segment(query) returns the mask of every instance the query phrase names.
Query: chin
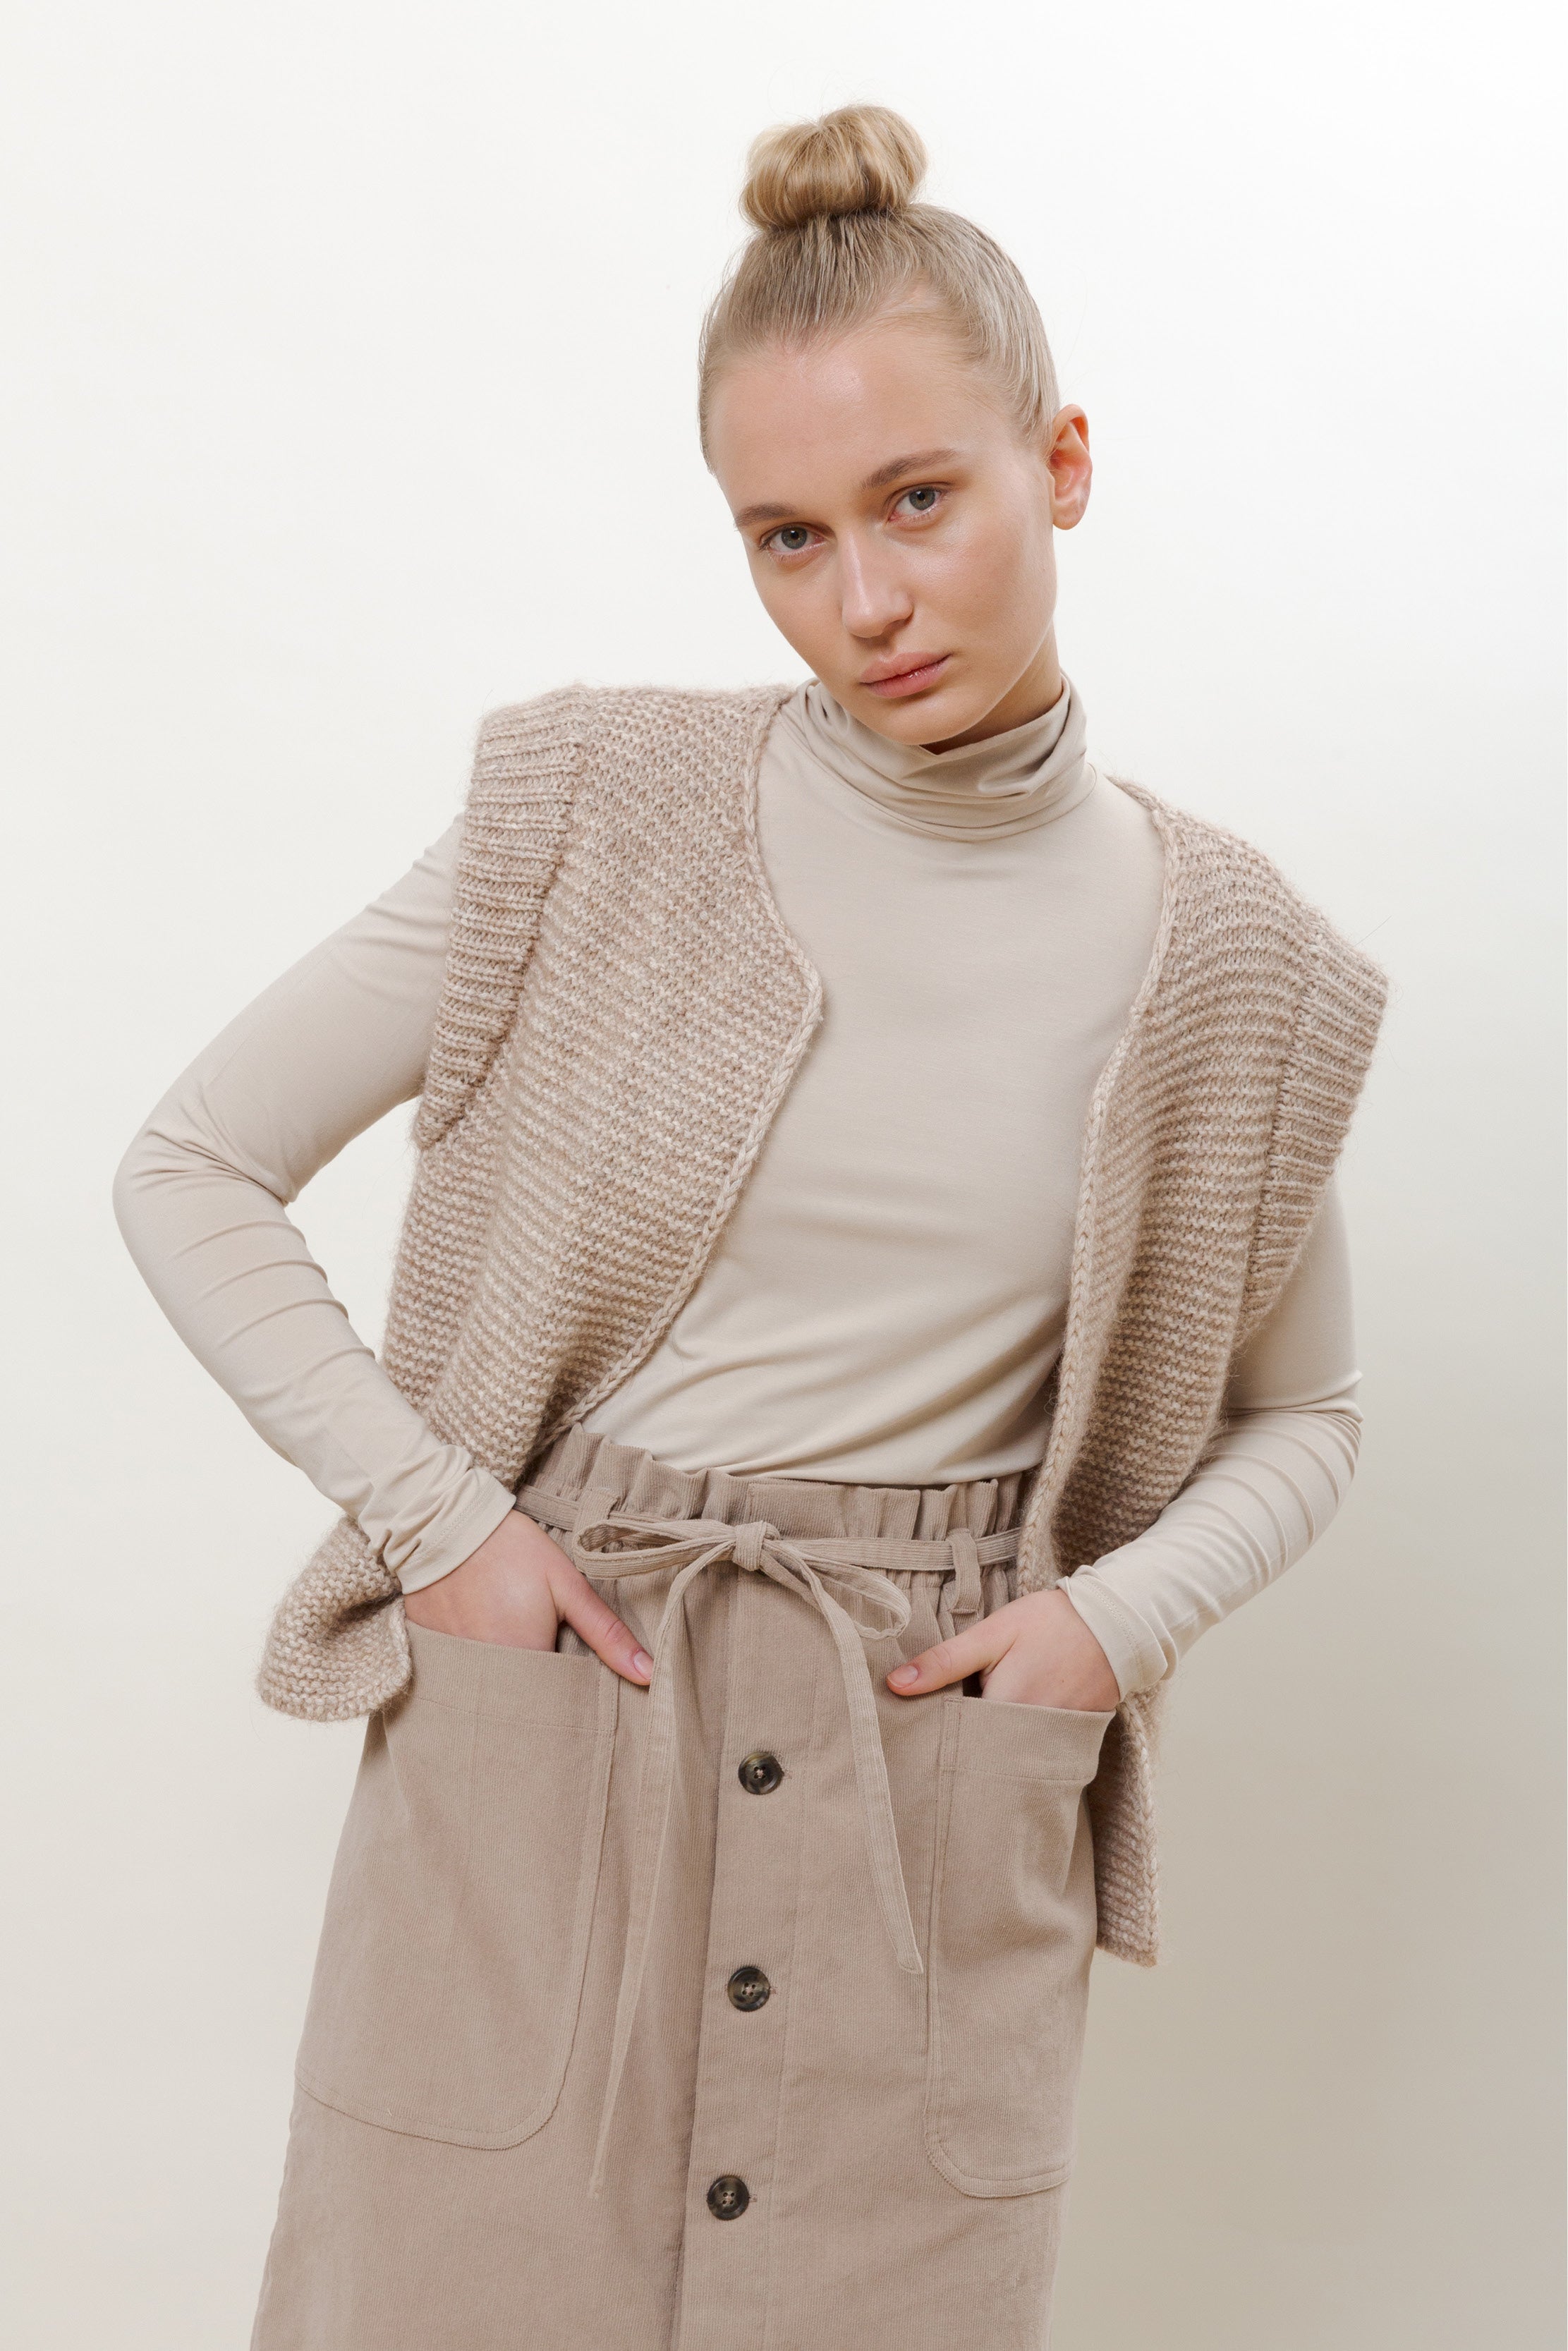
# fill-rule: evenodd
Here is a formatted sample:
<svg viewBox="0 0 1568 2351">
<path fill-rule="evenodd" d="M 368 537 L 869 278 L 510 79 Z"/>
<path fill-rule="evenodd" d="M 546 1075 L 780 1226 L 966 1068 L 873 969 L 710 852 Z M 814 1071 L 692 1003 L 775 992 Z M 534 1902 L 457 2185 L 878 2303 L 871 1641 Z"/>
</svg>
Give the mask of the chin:
<svg viewBox="0 0 1568 2351">
<path fill-rule="evenodd" d="M 975 697 L 938 686 L 928 695 L 889 705 L 861 690 L 845 705 L 872 730 L 907 746 L 922 746 L 960 735 L 984 719 L 987 707 L 969 707 Z"/>
</svg>

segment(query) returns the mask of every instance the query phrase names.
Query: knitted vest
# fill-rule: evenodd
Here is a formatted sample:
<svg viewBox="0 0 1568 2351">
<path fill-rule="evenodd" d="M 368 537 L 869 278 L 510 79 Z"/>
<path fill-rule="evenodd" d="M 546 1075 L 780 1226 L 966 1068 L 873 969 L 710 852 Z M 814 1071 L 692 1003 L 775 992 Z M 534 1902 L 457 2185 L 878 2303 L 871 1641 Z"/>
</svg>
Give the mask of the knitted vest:
<svg viewBox="0 0 1568 2351">
<path fill-rule="evenodd" d="M 513 1485 L 545 1445 L 612 1393 L 661 1340 L 695 1289 L 821 1015 L 821 984 L 778 914 L 756 845 L 756 780 L 764 740 L 788 688 L 716 693 L 571 688 L 494 715 L 482 726 L 458 867 L 450 947 L 414 1134 L 419 1155 L 393 1276 L 383 1356 L 388 1373 L 438 1435 Z M 1163 908 L 1149 968 L 1087 1114 L 1066 1329 L 1047 1454 L 1034 1484 L 1020 1540 L 1019 1590 L 1039 1590 L 1141 1533 L 1189 1479 L 1218 1428 L 1231 1361 L 1281 1295 L 1338 1153 L 1370 1055 L 1385 993 L 1382 976 L 1246 843 L 1124 783 L 1147 809 L 1165 845 Z M 412 1669 L 397 1581 L 350 1520 L 341 1520 L 285 1596 L 271 1627 L 257 1686 L 268 1704 L 301 1717 L 333 1720 L 380 1708 L 406 1685 Z M 1102 1948 L 1145 1963 L 1157 1952 L 1157 1893 L 1151 1778 L 1164 1684 L 1117 1709 L 1091 1792 Z"/>
</svg>

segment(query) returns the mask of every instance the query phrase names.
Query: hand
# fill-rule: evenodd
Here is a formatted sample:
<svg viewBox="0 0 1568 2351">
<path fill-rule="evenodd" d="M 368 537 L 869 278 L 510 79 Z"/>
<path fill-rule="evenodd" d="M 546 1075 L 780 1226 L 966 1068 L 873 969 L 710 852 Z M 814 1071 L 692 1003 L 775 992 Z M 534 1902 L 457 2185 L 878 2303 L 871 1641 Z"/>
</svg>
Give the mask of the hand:
<svg viewBox="0 0 1568 2351">
<path fill-rule="evenodd" d="M 470 1640 L 538 1650 L 553 1650 L 559 1624 L 568 1622 L 602 1662 L 634 1684 L 646 1685 L 652 1675 L 652 1659 L 555 1541 L 521 1511 L 513 1510 L 474 1552 L 450 1573 L 404 1597 L 405 1614 L 416 1625 Z"/>
<path fill-rule="evenodd" d="M 887 1685 L 898 1696 L 924 1696 L 980 1672 L 983 1698 L 1087 1711 L 1114 1709 L 1120 1702 L 1120 1689 L 1105 1653 L 1064 1592 L 1055 1589 L 1021 1597 L 889 1673 Z"/>
</svg>

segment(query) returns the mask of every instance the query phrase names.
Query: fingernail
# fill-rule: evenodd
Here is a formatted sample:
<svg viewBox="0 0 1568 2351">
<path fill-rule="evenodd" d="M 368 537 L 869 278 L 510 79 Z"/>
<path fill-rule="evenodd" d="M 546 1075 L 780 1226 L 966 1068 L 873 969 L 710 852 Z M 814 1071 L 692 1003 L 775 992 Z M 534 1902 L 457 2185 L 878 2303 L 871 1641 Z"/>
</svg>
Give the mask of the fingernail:
<svg viewBox="0 0 1568 2351">
<path fill-rule="evenodd" d="M 919 1679 L 919 1667 L 913 1664 L 905 1664 L 893 1670 L 889 1677 L 890 1683 L 903 1687 L 911 1686 Z"/>
<path fill-rule="evenodd" d="M 633 1654 L 632 1662 L 635 1669 L 645 1677 L 651 1677 L 653 1670 L 653 1659 L 643 1650 L 639 1648 Z"/>
</svg>

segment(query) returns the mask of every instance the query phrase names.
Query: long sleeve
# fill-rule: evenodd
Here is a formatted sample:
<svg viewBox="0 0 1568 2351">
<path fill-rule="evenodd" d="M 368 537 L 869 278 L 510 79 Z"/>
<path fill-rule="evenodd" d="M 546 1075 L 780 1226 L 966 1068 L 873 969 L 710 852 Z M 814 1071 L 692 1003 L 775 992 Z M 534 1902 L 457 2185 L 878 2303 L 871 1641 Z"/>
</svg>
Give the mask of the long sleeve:
<svg viewBox="0 0 1568 2351">
<path fill-rule="evenodd" d="M 244 1010 L 174 1082 L 130 1147 L 115 1178 L 115 1213 L 132 1257 L 173 1327 L 267 1442 L 358 1523 L 409 1591 L 434 1581 L 465 1560 L 508 1513 L 514 1497 L 461 1447 L 440 1442 L 392 1384 L 356 1332 L 287 1208 L 311 1177 L 357 1134 L 420 1092 L 444 959 L 459 826 L 456 822 L 392 889 L 297 963 Z"/>
<path fill-rule="evenodd" d="M 1301 1557 L 1334 1517 L 1354 1476 L 1360 1435 L 1348 1249 L 1342 1204 L 1331 1183 L 1297 1268 L 1270 1316 L 1235 1365 L 1227 1399 L 1228 1427 L 1207 1461 L 1141 1537 L 1069 1575 L 1063 1587 L 1110 1658 L 1124 1698 L 1162 1679 L 1203 1632 L 1257 1593 Z"/>
</svg>

